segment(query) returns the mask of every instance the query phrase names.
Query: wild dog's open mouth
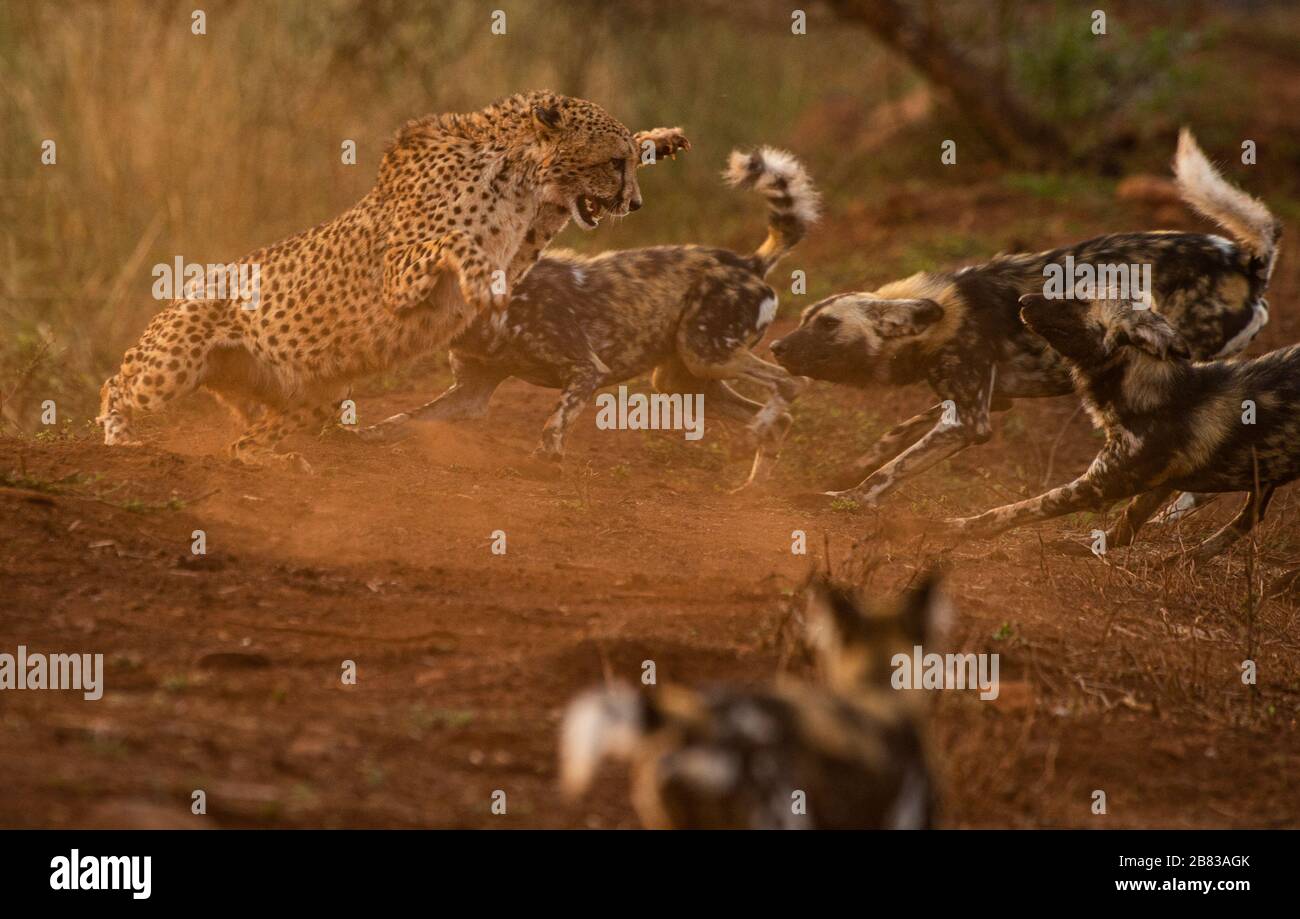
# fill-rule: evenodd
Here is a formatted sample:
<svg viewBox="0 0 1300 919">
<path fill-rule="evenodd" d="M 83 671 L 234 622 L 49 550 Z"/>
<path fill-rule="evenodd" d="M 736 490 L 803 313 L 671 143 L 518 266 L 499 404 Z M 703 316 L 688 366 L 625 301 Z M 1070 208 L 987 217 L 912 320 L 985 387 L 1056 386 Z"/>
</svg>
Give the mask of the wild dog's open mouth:
<svg viewBox="0 0 1300 919">
<path fill-rule="evenodd" d="M 592 229 L 596 227 L 606 210 L 605 205 L 599 199 L 586 195 L 578 195 L 572 203 L 572 210 L 575 220 L 585 229 Z"/>
</svg>

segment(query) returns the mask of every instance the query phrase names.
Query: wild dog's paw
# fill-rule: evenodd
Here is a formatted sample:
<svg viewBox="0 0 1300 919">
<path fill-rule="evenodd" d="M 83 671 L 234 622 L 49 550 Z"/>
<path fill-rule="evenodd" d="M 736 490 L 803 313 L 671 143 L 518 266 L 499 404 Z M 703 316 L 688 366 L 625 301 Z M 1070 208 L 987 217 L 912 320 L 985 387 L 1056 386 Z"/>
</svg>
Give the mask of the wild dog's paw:
<svg viewBox="0 0 1300 919">
<path fill-rule="evenodd" d="M 829 500 L 831 509 L 848 511 L 874 509 L 879 508 L 879 500 L 873 493 L 860 491 L 856 489 L 822 492 L 823 500 Z"/>
<path fill-rule="evenodd" d="M 546 443 L 542 443 L 535 448 L 530 455 L 532 459 L 553 464 L 558 464 L 562 462 L 564 456 L 562 448 L 557 447 Z"/>
<path fill-rule="evenodd" d="M 306 475 L 313 475 L 315 471 L 308 461 L 300 453 L 292 452 L 281 454 L 274 454 L 279 458 L 280 462 L 285 468 L 298 473 Z"/>
<path fill-rule="evenodd" d="M 775 485 L 770 475 L 752 476 L 739 486 L 728 490 L 727 494 L 736 495 L 742 494 L 757 495 L 771 495 L 776 493 Z"/>
<path fill-rule="evenodd" d="M 874 470 L 855 465 L 851 465 L 834 474 L 828 483 L 830 489 L 837 492 L 842 491 L 849 491 L 864 481 Z"/>
<path fill-rule="evenodd" d="M 406 413 L 399 413 L 370 426 L 359 428 L 344 428 L 360 440 L 369 443 L 387 443 L 396 442 L 408 438 L 413 432 L 412 426 L 407 423 L 411 421 L 411 416 Z"/>
<path fill-rule="evenodd" d="M 925 527 L 925 533 L 941 539 L 954 539 L 965 536 L 970 536 L 975 534 L 974 518 L 938 518 L 927 520 Z"/>
</svg>

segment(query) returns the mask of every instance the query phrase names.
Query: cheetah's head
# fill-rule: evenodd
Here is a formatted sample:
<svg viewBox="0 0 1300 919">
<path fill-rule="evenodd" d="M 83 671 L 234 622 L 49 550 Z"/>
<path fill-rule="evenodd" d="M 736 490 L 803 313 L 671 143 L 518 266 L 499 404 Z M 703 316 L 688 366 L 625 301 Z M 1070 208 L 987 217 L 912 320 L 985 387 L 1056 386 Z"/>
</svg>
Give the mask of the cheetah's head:
<svg viewBox="0 0 1300 919">
<path fill-rule="evenodd" d="M 636 177 L 638 151 L 632 134 L 627 128 L 598 106 L 585 100 L 549 94 L 538 94 L 531 102 L 530 113 L 540 152 L 538 178 L 543 200 L 567 208 L 574 222 L 585 230 L 593 230 L 604 215 L 624 216 L 640 208 L 642 201 Z"/>
</svg>

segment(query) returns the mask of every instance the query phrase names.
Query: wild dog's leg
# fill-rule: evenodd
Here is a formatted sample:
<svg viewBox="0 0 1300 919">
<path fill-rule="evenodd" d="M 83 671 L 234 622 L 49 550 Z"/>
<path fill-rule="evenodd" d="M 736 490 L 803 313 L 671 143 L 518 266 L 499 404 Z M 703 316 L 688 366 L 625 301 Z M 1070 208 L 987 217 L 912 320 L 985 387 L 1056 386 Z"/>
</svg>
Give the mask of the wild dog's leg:
<svg viewBox="0 0 1300 919">
<path fill-rule="evenodd" d="M 793 421 L 787 408 L 807 388 L 808 380 L 792 376 L 782 368 L 763 361 L 749 352 L 744 352 L 741 377 L 770 388 L 772 394 L 750 423 L 748 427 L 757 441 L 755 456 L 747 479 L 736 491 L 767 482 L 770 477 L 781 447 Z"/>
<path fill-rule="evenodd" d="M 908 476 L 919 474 L 971 445 L 987 442 L 992 434 L 989 415 L 996 378 L 996 366 L 985 366 L 976 376 L 967 371 L 959 382 L 963 383 L 950 400 L 951 414 L 944 409 L 950 407 L 940 403 L 939 421 L 920 439 L 857 485 L 847 490 L 826 493 L 829 497 L 847 498 L 867 507 L 873 507 Z"/>
<path fill-rule="evenodd" d="M 1158 487 L 1135 496 L 1125 508 L 1120 519 L 1106 536 L 1107 548 L 1129 546 L 1145 522 L 1167 501 L 1174 489 L 1164 487 Z"/>
<path fill-rule="evenodd" d="M 840 474 L 832 484 L 832 488 L 849 488 L 858 483 L 917 441 L 926 429 L 933 427 L 942 414 L 944 406 L 939 403 L 892 428 L 881 437 L 871 449 L 853 462 L 850 467 Z"/>
<path fill-rule="evenodd" d="M 230 300 L 187 300 L 176 302 L 155 316 L 136 345 L 127 350 L 118 373 L 106 381 L 101 388 L 101 411 L 96 421 L 104 427 L 106 445 L 119 445 L 137 443 L 130 431 L 130 418 L 134 413 L 156 411 L 198 386 L 206 372 L 209 351 L 228 336 L 229 310 L 237 308 Z"/>
<path fill-rule="evenodd" d="M 294 452 L 278 453 L 274 449 L 288 434 L 320 427 L 337 418 L 337 400 L 325 400 L 318 395 L 310 401 L 304 401 L 292 407 L 272 407 L 256 422 L 249 427 L 229 448 L 230 455 L 238 461 L 255 465 L 287 467 L 308 474 L 313 470 L 302 455 Z"/>
<path fill-rule="evenodd" d="M 1156 518 L 1156 522 L 1163 525 L 1173 523 L 1182 519 L 1198 507 L 1203 507 L 1216 498 L 1218 494 L 1206 493 L 1183 492 Z"/>
<path fill-rule="evenodd" d="M 752 422 L 759 411 L 763 409 L 764 404 L 748 398 L 738 393 L 724 381 L 723 380 L 703 381 L 703 392 L 708 410 L 737 421 Z"/>
<path fill-rule="evenodd" d="M 456 272 L 461 292 L 467 304 L 479 314 L 489 309 L 505 309 L 509 302 L 509 285 L 504 277 L 494 286 L 494 272 L 505 267 L 495 265 L 481 246 L 467 233 L 455 229 L 436 239 L 404 245 L 390 246 L 384 253 L 383 301 L 386 308 L 395 314 L 417 307 L 432 291 L 440 271 L 451 270 Z"/>
<path fill-rule="evenodd" d="M 366 441 L 391 441 L 409 435 L 412 431 L 405 425 L 411 421 L 457 421 L 481 418 L 486 415 L 491 398 L 497 388 L 509 375 L 508 371 L 486 361 L 462 358 L 453 350 L 450 361 L 455 379 L 451 387 L 433 400 L 411 410 L 393 415 L 373 425 L 357 431 L 357 435 Z"/>
<path fill-rule="evenodd" d="M 959 426 L 942 420 L 910 447 L 856 486 L 847 490 L 826 492 L 827 497 L 850 499 L 865 507 L 874 507 L 907 477 L 919 474 L 966 448 L 971 442 Z"/>
<path fill-rule="evenodd" d="M 806 380 L 791 375 L 781 367 L 766 362 L 744 349 L 735 353 L 722 364 L 703 364 L 697 357 L 690 360 L 696 365 L 689 369 L 695 374 L 706 371 L 710 383 L 718 383 L 717 389 L 706 384 L 704 409 L 707 413 L 712 408 L 725 416 L 747 421 L 747 429 L 755 447 L 755 455 L 748 477 L 738 490 L 767 481 L 793 420 L 788 411 L 789 406 L 808 385 Z M 761 405 L 738 395 L 723 381 L 722 377 L 744 379 L 769 390 L 771 396 Z M 711 393 L 715 401 L 709 402 Z"/>
<path fill-rule="evenodd" d="M 750 424 L 765 404 L 740 395 L 723 380 L 701 379 L 687 370 L 678 358 L 673 357 L 655 368 L 652 379 L 655 390 L 663 393 L 688 395 L 703 394 L 706 409 L 710 414 Z"/>
<path fill-rule="evenodd" d="M 784 418 L 788 428 L 789 417 L 784 410 L 809 386 L 807 379 L 793 376 L 777 365 L 764 361 L 745 349 L 737 353 L 729 363 L 727 375 L 747 380 L 770 390 L 773 395 L 762 407 L 751 422 L 751 429 L 760 436 L 769 428 L 779 426 Z"/>
<path fill-rule="evenodd" d="M 1099 508 L 1110 502 L 1133 494 L 1107 494 L 1102 485 L 1086 474 L 1068 484 L 1051 490 L 1034 498 L 992 509 L 974 517 L 948 519 L 944 522 L 951 531 L 980 538 L 992 536 L 1027 523 L 1045 520 L 1081 510 Z"/>
<path fill-rule="evenodd" d="M 777 296 L 768 285 L 747 272 L 726 270 L 701 278 L 687 297 L 694 300 L 683 311 L 677 334 L 677 360 L 694 377 L 709 380 L 745 379 L 766 389 L 771 393 L 766 403 L 754 414 L 747 427 L 756 445 L 756 455 L 750 474 L 742 488 L 760 480 L 769 472 L 792 421 L 786 408 L 808 386 L 808 381 L 793 376 L 779 366 L 762 360 L 751 352 L 746 343 L 757 341 L 776 313 Z"/>
<path fill-rule="evenodd" d="M 564 439 L 568 429 L 589 401 L 608 373 L 608 369 L 598 358 L 590 362 L 574 367 L 563 389 L 558 405 L 544 426 L 540 443 L 534 455 L 553 460 L 561 460 L 564 450 Z"/>
<path fill-rule="evenodd" d="M 1192 559 L 1197 563 L 1203 562 L 1219 554 L 1253 529 L 1257 520 L 1262 520 L 1275 489 L 1273 486 L 1265 486 L 1258 492 L 1250 492 L 1245 503 L 1235 518 L 1195 548 L 1191 554 Z"/>
</svg>

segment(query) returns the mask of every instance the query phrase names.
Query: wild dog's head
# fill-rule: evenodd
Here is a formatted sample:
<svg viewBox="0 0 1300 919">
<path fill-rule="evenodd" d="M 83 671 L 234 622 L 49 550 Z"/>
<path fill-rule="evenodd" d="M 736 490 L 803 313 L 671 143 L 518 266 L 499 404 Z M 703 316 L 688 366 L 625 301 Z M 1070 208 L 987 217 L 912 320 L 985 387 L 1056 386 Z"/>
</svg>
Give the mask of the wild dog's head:
<svg viewBox="0 0 1300 919">
<path fill-rule="evenodd" d="M 1027 294 L 1020 298 L 1022 321 L 1066 359 L 1085 395 L 1100 403 L 1113 402 L 1118 397 L 1129 403 L 1149 403 L 1156 384 L 1169 384 L 1177 367 L 1191 360 L 1189 345 L 1165 318 L 1150 309 L 1140 308 L 1134 301 L 1117 299 L 1099 300 L 1047 299 L 1040 294 Z M 1125 384 L 1115 388 L 1099 385 L 1113 378 Z"/>
<path fill-rule="evenodd" d="M 908 361 L 909 366 L 898 366 L 918 349 L 934 345 L 935 328 L 945 316 L 945 309 L 936 298 L 929 296 L 881 296 L 895 291 L 886 288 L 874 293 L 854 293 L 835 295 L 804 310 L 798 330 L 772 343 L 771 349 L 777 361 L 792 374 L 854 385 L 907 380 L 914 377 L 919 370 L 914 361 Z M 918 283 L 918 294 L 931 292 Z"/>
<path fill-rule="evenodd" d="M 623 216 L 640 208 L 642 201 L 636 177 L 639 153 L 634 137 L 628 129 L 598 106 L 585 100 L 545 93 L 533 93 L 528 96 L 529 113 L 540 151 L 538 179 L 545 201 L 568 208 L 572 219 L 584 230 L 594 229 L 604 214 Z"/>
<path fill-rule="evenodd" d="M 816 669 L 824 683 L 834 691 L 850 694 L 864 690 L 889 688 L 893 668 L 892 659 L 898 653 L 911 654 L 916 645 L 925 647 L 940 639 L 947 628 L 950 608 L 940 589 L 938 573 L 929 572 L 897 599 L 886 603 L 868 603 L 857 590 L 821 577 L 811 580 L 804 592 L 806 641 L 813 651 Z"/>
</svg>

